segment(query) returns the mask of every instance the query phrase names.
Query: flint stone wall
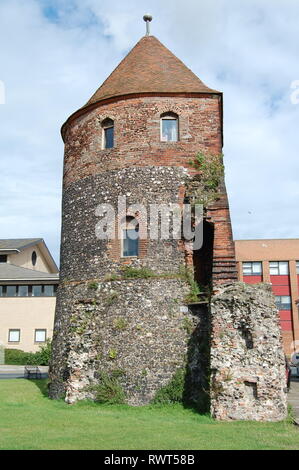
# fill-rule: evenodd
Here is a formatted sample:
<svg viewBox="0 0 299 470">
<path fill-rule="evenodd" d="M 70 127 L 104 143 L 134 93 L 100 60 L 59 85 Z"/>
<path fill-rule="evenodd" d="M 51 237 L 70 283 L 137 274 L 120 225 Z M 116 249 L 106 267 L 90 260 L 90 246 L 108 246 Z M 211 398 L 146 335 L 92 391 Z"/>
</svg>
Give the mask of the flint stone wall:
<svg viewBox="0 0 299 470">
<path fill-rule="evenodd" d="M 278 311 L 275 305 L 270 285 L 263 284 L 251 286 L 240 282 L 221 288 L 211 301 L 212 336 L 211 341 L 211 411 L 214 418 L 221 420 L 243 420 L 276 421 L 284 419 L 287 413 L 285 367 Z"/>
<path fill-rule="evenodd" d="M 158 273 L 173 272 L 178 272 L 179 268 L 184 262 L 184 250 L 179 248 L 179 239 L 157 240 L 149 238 L 150 216 L 150 204 L 182 204 L 183 198 L 179 193 L 187 174 L 183 168 L 159 167 L 147 167 L 145 168 L 128 168 L 118 171 L 109 171 L 74 183 L 64 192 L 62 210 L 63 214 L 61 254 L 61 279 L 74 280 L 78 281 L 96 278 L 118 272 L 121 265 L 129 261 L 121 258 L 121 243 L 118 238 L 116 226 L 116 239 L 110 241 L 99 239 L 96 235 L 96 226 L 104 218 L 95 215 L 97 207 L 102 204 L 110 204 L 118 216 L 118 197 L 126 196 L 127 207 L 136 204 L 143 204 L 147 212 L 147 239 L 140 241 L 141 256 L 130 260 L 134 267 L 145 266 Z"/>
<path fill-rule="evenodd" d="M 88 398 L 94 399 L 94 392 L 89 390 L 90 385 L 99 384 L 100 372 L 110 374 L 117 371 L 120 383 L 127 396 L 127 402 L 131 405 L 141 405 L 149 402 L 160 388 L 170 381 L 178 369 L 187 367 L 189 376 L 194 383 L 192 396 L 195 401 L 201 385 L 206 378 L 206 371 L 202 371 L 207 357 L 205 346 L 208 335 L 207 315 L 194 310 L 190 311 L 184 303 L 184 297 L 190 291 L 187 283 L 178 279 L 149 278 L 151 279 L 134 279 L 100 283 L 96 289 L 84 284 L 68 286 L 60 286 L 59 294 L 63 300 L 56 317 L 55 331 L 60 333 L 54 342 L 55 363 L 50 368 L 50 396 L 57 399 L 66 391 L 66 401 L 69 403 Z"/>
</svg>

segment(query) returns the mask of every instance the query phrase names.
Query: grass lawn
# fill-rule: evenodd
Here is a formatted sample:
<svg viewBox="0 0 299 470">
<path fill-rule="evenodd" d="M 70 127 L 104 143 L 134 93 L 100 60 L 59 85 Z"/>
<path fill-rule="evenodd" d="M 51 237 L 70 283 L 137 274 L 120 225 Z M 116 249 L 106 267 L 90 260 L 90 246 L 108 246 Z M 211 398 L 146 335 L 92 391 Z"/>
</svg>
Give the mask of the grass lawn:
<svg viewBox="0 0 299 470">
<path fill-rule="evenodd" d="M 299 430 L 288 422 L 273 423 L 235 422 L 226 423 L 216 422 L 209 417 L 200 415 L 179 405 L 158 407 L 156 406 L 132 407 L 121 405 L 108 406 L 85 402 L 70 406 L 61 401 L 52 401 L 46 397 L 46 381 L 32 381 L 18 379 L 16 380 L 0 380 L 0 449 L 44 449 L 62 449 L 147 450 L 244 449 L 299 449 Z"/>
</svg>

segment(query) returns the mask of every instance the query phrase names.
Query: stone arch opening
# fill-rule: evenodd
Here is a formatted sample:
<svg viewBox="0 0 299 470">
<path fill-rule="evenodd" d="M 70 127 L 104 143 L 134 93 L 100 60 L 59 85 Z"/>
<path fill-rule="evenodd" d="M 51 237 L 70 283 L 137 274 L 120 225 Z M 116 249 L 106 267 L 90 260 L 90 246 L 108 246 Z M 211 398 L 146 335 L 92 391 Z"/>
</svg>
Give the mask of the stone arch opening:
<svg viewBox="0 0 299 470">
<path fill-rule="evenodd" d="M 193 255 L 194 277 L 198 284 L 206 286 L 210 284 L 212 279 L 213 261 L 214 234 L 214 224 L 205 220 L 202 222 L 203 238 L 203 242 L 202 247 L 198 250 L 193 251 Z"/>
</svg>

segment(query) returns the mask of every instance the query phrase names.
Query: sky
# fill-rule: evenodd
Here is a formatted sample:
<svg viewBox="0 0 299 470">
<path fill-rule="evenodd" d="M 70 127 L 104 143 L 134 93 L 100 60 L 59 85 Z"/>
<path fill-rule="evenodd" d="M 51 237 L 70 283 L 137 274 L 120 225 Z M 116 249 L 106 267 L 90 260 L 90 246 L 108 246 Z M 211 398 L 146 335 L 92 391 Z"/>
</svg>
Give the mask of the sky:
<svg viewBox="0 0 299 470">
<path fill-rule="evenodd" d="M 123 58 L 145 33 L 145 24 L 142 19 L 145 13 L 152 13 L 151 33 L 176 55 L 207 85 L 224 93 L 224 159 L 234 239 L 279 238 L 299 238 L 299 219 L 298 214 L 299 192 L 298 124 L 299 116 L 299 92 L 299 73 L 298 46 L 299 4 L 297 0 L 116 0 L 109 2 L 98 0 L 0 0 L 0 154 L 1 174 L 0 197 L 1 208 L 0 215 L 0 238 L 43 238 L 58 263 L 59 258 L 63 153 L 64 149 L 59 130 L 69 115 L 86 103 L 91 96 Z"/>
</svg>

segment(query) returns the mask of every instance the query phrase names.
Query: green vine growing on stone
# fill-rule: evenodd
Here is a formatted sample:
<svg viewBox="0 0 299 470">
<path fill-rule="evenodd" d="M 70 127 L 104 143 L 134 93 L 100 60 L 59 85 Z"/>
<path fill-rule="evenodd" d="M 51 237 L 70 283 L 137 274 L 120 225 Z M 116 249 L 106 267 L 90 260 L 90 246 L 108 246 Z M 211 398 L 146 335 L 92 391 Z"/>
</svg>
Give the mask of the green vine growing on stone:
<svg viewBox="0 0 299 470">
<path fill-rule="evenodd" d="M 223 155 L 214 155 L 212 154 L 206 155 L 200 152 L 196 156 L 194 160 L 189 161 L 189 165 L 199 172 L 194 176 L 187 186 L 189 186 L 190 194 L 187 194 L 194 205 L 199 204 L 203 205 L 205 208 L 214 202 L 219 198 L 219 188 L 224 176 Z"/>
<path fill-rule="evenodd" d="M 194 274 L 192 269 L 185 266 L 181 266 L 179 272 L 179 277 L 185 280 L 189 285 L 190 290 L 185 299 L 186 304 L 187 303 L 194 303 L 198 302 L 199 298 L 199 295 L 203 293 L 201 286 L 198 284 L 194 278 Z"/>
</svg>

